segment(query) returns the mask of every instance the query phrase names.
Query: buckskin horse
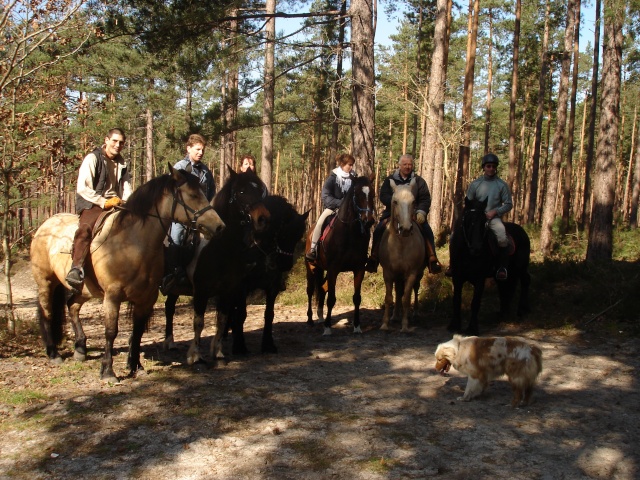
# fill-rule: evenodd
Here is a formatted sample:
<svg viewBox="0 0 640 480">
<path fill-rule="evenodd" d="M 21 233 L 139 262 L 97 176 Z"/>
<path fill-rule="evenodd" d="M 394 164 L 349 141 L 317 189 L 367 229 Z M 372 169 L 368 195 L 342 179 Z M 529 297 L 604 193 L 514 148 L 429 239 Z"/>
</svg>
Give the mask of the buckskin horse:
<svg viewBox="0 0 640 480">
<path fill-rule="evenodd" d="M 225 230 L 218 236 L 208 241 L 201 242 L 197 253 L 187 271 L 193 286 L 192 292 L 180 292 L 180 294 L 189 294 L 193 296 L 194 319 L 194 335 L 187 354 L 187 364 L 196 366 L 206 363 L 200 351 L 200 340 L 204 325 L 204 317 L 209 297 L 215 297 L 218 302 L 234 292 L 252 267 L 251 250 L 261 233 L 265 231 L 269 223 L 270 214 L 264 204 L 267 191 L 265 185 L 252 170 L 239 174 L 230 169 L 230 177 L 213 199 L 213 207 L 225 223 Z M 166 326 L 165 337 L 165 345 L 170 345 L 173 340 L 173 316 L 178 293 L 170 293 L 165 303 Z M 139 353 L 139 343 L 134 350 Z"/>
<path fill-rule="evenodd" d="M 153 179 L 139 187 L 130 197 L 123 208 L 114 213 L 105 220 L 100 231 L 93 240 L 85 264 L 85 279 L 82 292 L 72 295 L 65 301 L 67 285 L 65 277 L 71 265 L 71 250 L 74 234 L 78 224 L 78 216 L 71 214 L 57 214 L 45 221 L 37 231 L 31 244 L 31 265 L 38 292 L 38 314 L 41 332 L 49 359 L 57 364 L 63 361 L 56 346 L 62 341 L 65 316 L 65 303 L 68 307 L 76 338 L 74 358 L 84 361 L 86 354 L 86 339 L 79 317 L 81 306 L 92 297 L 103 298 L 105 333 L 105 350 L 101 365 L 100 376 L 103 381 L 117 381 L 112 365 L 113 345 L 118 332 L 119 309 L 122 301 L 130 301 L 134 325 L 146 325 L 151 316 L 158 293 L 158 286 L 163 274 L 163 242 L 170 222 L 192 224 L 207 237 L 219 235 L 225 224 L 209 204 L 199 187 L 197 178 L 169 166 L 170 173 Z M 133 356 L 130 348 L 127 366 L 132 377 L 141 366 L 137 357 Z M 143 328 L 137 333 L 142 337 Z"/>
<path fill-rule="evenodd" d="M 471 201 L 465 197 L 465 206 L 460 223 L 453 235 L 451 241 L 452 272 L 453 288 L 453 317 L 448 327 L 450 332 L 459 332 L 461 328 L 461 305 L 463 284 L 468 281 L 473 285 L 473 296 L 471 304 L 471 317 L 466 333 L 470 335 L 479 335 L 478 318 L 486 278 L 495 276 L 497 259 L 493 252 L 495 249 L 493 236 L 488 228 L 485 214 L 486 202 Z M 517 312 L 519 317 L 529 310 L 528 290 L 530 283 L 528 268 L 530 256 L 530 239 L 522 227 L 514 223 L 504 222 L 505 228 L 513 243 L 513 252 L 509 258 L 507 280 L 496 282 L 500 299 L 500 316 L 507 315 L 518 284 L 520 282 L 520 294 Z"/>
<path fill-rule="evenodd" d="M 409 332 L 408 319 L 411 303 L 412 292 L 415 291 L 414 310 L 417 303 L 417 294 L 420 282 L 426 265 L 425 260 L 426 253 L 424 240 L 418 225 L 413 219 L 415 215 L 415 196 L 414 191 L 415 179 L 407 185 L 397 185 L 391 180 L 393 195 L 391 201 L 391 217 L 381 238 L 379 256 L 386 288 L 385 303 L 382 330 L 389 330 L 390 307 L 393 303 L 393 292 L 395 286 L 396 298 L 393 315 L 395 321 L 402 310 L 402 332 Z"/>
<path fill-rule="evenodd" d="M 308 308 L 307 313 L 309 326 L 313 326 L 312 299 L 315 292 L 317 299 L 317 316 L 322 321 L 325 300 L 326 296 L 327 314 L 324 320 L 324 335 L 331 335 L 332 311 L 336 301 L 335 290 L 337 277 L 340 272 L 353 272 L 354 276 L 354 317 L 353 321 L 354 333 L 361 333 L 359 310 L 361 299 L 361 285 L 364 277 L 370 236 L 370 228 L 374 222 L 374 190 L 371 185 L 371 179 L 364 177 L 356 177 L 345 195 L 336 215 L 330 218 L 331 224 L 328 228 L 328 232 L 321 237 L 318 246 L 317 260 L 312 263 L 306 259 Z M 307 234 L 306 249 L 309 250 L 313 228 Z"/>
<path fill-rule="evenodd" d="M 306 219 L 309 213 L 299 214 L 293 206 L 283 197 L 270 195 L 263 202 L 270 214 L 270 221 L 266 231 L 259 235 L 259 241 L 254 244 L 249 253 L 249 263 L 251 267 L 244 278 L 232 294 L 219 299 L 217 304 L 218 312 L 216 334 L 212 344 L 212 358 L 215 360 L 221 350 L 222 335 L 231 328 L 233 341 L 232 354 L 248 354 L 244 336 L 243 327 L 247 314 L 246 309 L 247 297 L 252 291 L 261 290 L 265 292 L 264 324 L 261 348 L 262 353 L 278 353 L 273 337 L 274 305 L 278 294 L 285 289 L 285 275 L 294 266 L 294 250 L 304 235 Z"/>
</svg>

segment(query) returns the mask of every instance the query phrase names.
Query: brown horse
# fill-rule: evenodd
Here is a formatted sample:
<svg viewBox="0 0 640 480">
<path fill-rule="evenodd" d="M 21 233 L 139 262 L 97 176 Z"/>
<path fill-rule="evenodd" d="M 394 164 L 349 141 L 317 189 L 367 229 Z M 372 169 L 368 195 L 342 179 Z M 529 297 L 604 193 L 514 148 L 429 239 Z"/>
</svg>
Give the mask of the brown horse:
<svg viewBox="0 0 640 480">
<path fill-rule="evenodd" d="M 361 333 L 359 311 L 361 300 L 361 286 L 365 272 L 365 266 L 370 238 L 370 228 L 374 222 L 374 190 L 371 185 L 371 180 L 365 177 L 357 177 L 343 199 L 335 219 L 326 234 L 319 240 L 317 260 L 312 263 L 306 260 L 307 274 L 308 318 L 307 323 L 313 326 L 312 298 L 315 292 L 317 299 L 317 317 L 322 320 L 324 305 L 326 295 L 327 315 L 324 321 L 324 335 L 331 335 L 331 313 L 336 301 L 335 289 L 337 276 L 341 272 L 353 271 L 354 275 L 354 333 Z M 306 249 L 309 250 L 313 225 L 307 236 Z"/>
<path fill-rule="evenodd" d="M 415 210 L 414 179 L 407 185 L 396 186 L 395 182 L 391 180 L 393 195 L 391 202 L 391 216 L 381 239 L 379 256 L 386 288 L 385 303 L 385 308 L 381 330 L 388 330 L 390 308 L 393 303 L 393 290 L 395 285 L 396 297 L 393 317 L 396 321 L 402 305 L 402 332 L 409 332 L 408 321 L 412 290 L 416 292 L 414 306 L 417 301 L 417 292 L 425 267 L 425 243 L 418 225 L 414 222 Z"/>
<path fill-rule="evenodd" d="M 86 338 L 79 320 L 79 313 L 83 304 L 93 297 L 103 298 L 105 329 L 105 352 L 102 362 L 100 375 L 103 380 L 117 380 L 112 364 L 113 345 L 118 332 L 118 319 L 121 301 L 130 301 L 133 319 L 146 324 L 152 313 L 158 294 L 158 287 L 163 274 L 163 242 L 171 222 L 190 224 L 210 238 L 223 230 L 224 223 L 208 202 L 200 188 L 197 177 L 169 167 L 171 173 L 153 179 L 136 190 L 123 208 L 106 219 L 100 232 L 93 240 L 85 265 L 85 280 L 82 292 L 72 295 L 65 301 L 66 275 L 71 265 L 71 248 L 78 221 L 78 215 L 61 214 L 50 217 L 37 231 L 31 244 L 31 260 L 33 276 L 38 288 L 38 313 L 41 331 L 48 356 L 53 362 L 60 363 L 62 359 L 57 348 L 63 336 L 63 325 L 65 318 L 65 303 L 68 307 L 76 337 L 74 358 L 83 361 L 86 355 Z M 130 351 L 128 365 L 132 376 L 141 366 L 138 361 L 132 362 Z"/>
</svg>

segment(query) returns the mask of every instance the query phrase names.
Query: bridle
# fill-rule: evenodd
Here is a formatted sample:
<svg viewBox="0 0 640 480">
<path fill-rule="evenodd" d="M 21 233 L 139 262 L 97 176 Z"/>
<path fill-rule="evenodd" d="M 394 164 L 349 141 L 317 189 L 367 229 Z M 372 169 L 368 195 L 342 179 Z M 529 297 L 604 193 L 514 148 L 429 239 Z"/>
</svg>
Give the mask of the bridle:
<svg viewBox="0 0 640 480">
<path fill-rule="evenodd" d="M 356 193 L 355 188 L 352 195 L 352 201 L 354 210 L 356 214 L 356 218 L 351 220 L 342 220 L 339 215 L 338 218 L 342 223 L 353 223 L 357 221 L 360 223 L 361 233 L 364 234 L 366 229 L 366 222 L 362 220 L 363 213 L 367 215 L 374 212 L 374 210 L 368 207 L 368 194 L 367 197 L 367 207 L 363 208 L 358 205 L 356 199 Z"/>
<path fill-rule="evenodd" d="M 463 215 L 462 230 L 465 242 L 468 248 L 471 249 L 472 245 L 472 240 L 473 239 L 469 238 L 468 230 L 464 221 L 468 214 L 472 214 L 476 215 L 480 210 L 476 208 L 472 208 L 465 211 Z M 488 225 L 488 220 L 484 222 L 483 235 L 483 241 L 487 231 Z M 484 213 L 484 210 L 481 211 Z"/>
</svg>

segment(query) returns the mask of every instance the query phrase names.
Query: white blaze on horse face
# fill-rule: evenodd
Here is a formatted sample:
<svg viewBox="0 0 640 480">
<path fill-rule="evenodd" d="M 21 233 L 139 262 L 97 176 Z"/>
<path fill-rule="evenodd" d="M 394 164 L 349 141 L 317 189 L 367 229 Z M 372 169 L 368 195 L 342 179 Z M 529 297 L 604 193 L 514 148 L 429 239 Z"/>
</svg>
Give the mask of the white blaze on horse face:
<svg viewBox="0 0 640 480">
<path fill-rule="evenodd" d="M 370 190 L 368 186 L 366 186 L 362 188 L 362 191 L 368 199 L 369 196 Z"/>
</svg>

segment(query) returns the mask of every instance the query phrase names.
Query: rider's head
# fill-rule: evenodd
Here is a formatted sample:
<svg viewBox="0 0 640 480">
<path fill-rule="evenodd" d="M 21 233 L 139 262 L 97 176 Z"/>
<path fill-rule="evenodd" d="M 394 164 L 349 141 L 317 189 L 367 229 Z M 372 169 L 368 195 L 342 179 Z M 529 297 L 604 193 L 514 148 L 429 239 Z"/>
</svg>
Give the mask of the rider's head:
<svg viewBox="0 0 640 480">
<path fill-rule="evenodd" d="M 485 175 L 494 176 L 496 172 L 499 162 L 498 158 L 494 153 L 489 153 L 482 158 L 482 167 Z"/>
<path fill-rule="evenodd" d="M 414 159 L 412 155 L 408 154 L 404 154 L 399 157 L 398 164 L 399 171 L 402 177 L 405 178 L 409 177 L 413 169 L 413 165 Z"/>
<path fill-rule="evenodd" d="M 336 155 L 336 162 L 341 169 L 347 173 L 351 172 L 352 169 L 355 163 L 355 158 L 351 154 L 345 153 Z"/>
</svg>

